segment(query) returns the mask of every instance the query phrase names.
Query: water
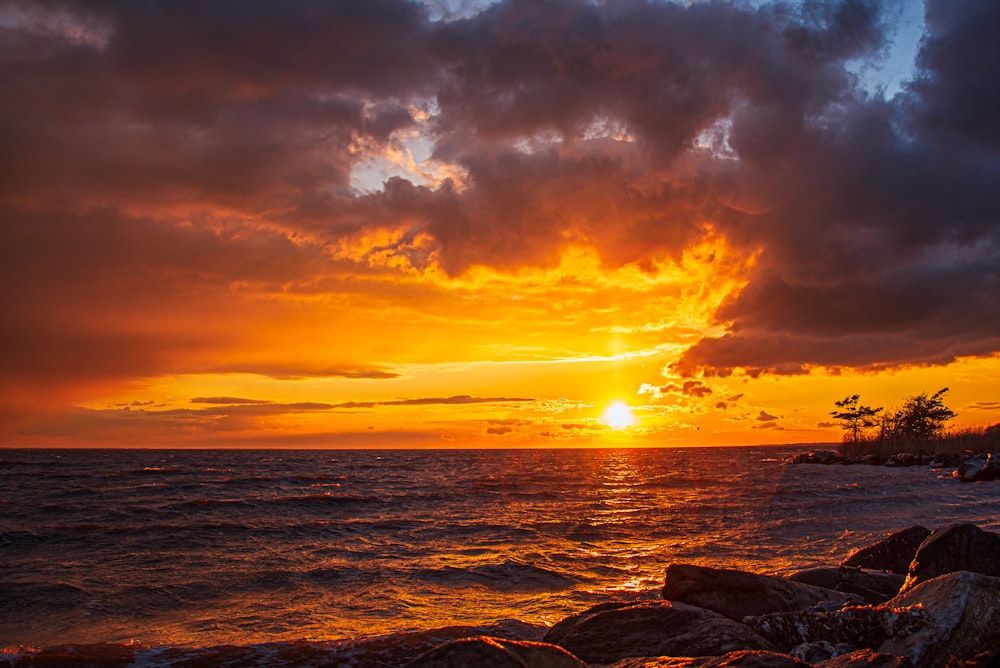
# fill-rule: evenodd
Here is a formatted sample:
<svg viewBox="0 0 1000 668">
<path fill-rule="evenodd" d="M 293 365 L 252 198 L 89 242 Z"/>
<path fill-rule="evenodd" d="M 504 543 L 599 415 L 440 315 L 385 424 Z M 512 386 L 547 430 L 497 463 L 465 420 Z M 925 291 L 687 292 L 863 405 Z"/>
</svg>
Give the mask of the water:
<svg viewBox="0 0 1000 668">
<path fill-rule="evenodd" d="M 655 597 L 665 565 L 679 561 L 777 574 L 841 561 L 850 551 L 914 523 L 933 527 L 963 520 L 999 531 L 1000 483 L 960 484 L 947 471 L 782 464 L 782 456 L 800 450 L 786 447 L 562 450 L 308 451 L 0 450 L 0 646 L 139 641 L 146 646 L 201 647 L 297 640 L 323 641 L 511 619 L 546 625 L 607 599 Z"/>
</svg>

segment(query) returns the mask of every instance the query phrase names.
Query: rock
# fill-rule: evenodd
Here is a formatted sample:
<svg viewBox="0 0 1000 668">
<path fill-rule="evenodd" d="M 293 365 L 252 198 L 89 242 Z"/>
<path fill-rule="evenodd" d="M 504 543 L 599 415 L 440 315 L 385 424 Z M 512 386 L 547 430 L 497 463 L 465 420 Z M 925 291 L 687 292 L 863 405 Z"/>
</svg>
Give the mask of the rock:
<svg viewBox="0 0 1000 668">
<path fill-rule="evenodd" d="M 936 453 L 932 455 L 929 465 L 932 468 L 937 469 L 957 466 L 961 463 L 962 459 L 960 455 L 941 453 Z"/>
<path fill-rule="evenodd" d="M 922 542 L 932 533 L 923 526 L 916 525 L 894 533 L 869 547 L 863 548 L 851 554 L 841 565 L 847 567 L 857 567 L 894 573 L 905 575 L 908 571 L 909 566 Z"/>
<path fill-rule="evenodd" d="M 603 668 L 810 668 L 809 664 L 786 654 L 757 650 L 759 651 L 741 651 L 733 652 L 717 657 L 641 657 L 624 659 Z"/>
<path fill-rule="evenodd" d="M 786 578 L 790 580 L 860 596 L 865 603 L 874 604 L 882 603 L 897 595 L 905 579 L 903 575 L 855 568 L 841 567 L 839 568 L 817 568 L 797 572 Z"/>
<path fill-rule="evenodd" d="M 885 462 L 885 466 L 890 467 L 909 467 L 914 466 L 920 463 L 919 456 L 915 454 L 907 452 L 903 452 L 889 457 Z"/>
<path fill-rule="evenodd" d="M 949 573 L 959 571 L 968 571 L 996 577 L 1000 575 L 1000 535 L 985 531 L 972 524 L 958 524 L 941 529 L 936 529 L 920 546 L 911 564 L 901 591 L 905 592 L 921 582 Z"/>
<path fill-rule="evenodd" d="M 843 654 L 849 653 L 855 649 L 853 646 L 842 643 L 837 645 L 825 640 L 816 641 L 803 643 L 791 649 L 789 654 L 811 665 L 815 663 L 833 658 Z"/>
<path fill-rule="evenodd" d="M 757 616 L 772 612 L 806 609 L 819 603 L 832 603 L 838 607 L 855 599 L 848 595 L 828 589 L 789 580 L 783 577 L 760 575 L 741 571 L 720 569 L 691 565 L 675 564 L 667 567 L 662 595 L 665 600 L 677 601 L 715 611 L 737 621 L 741 621 L 748 616 Z"/>
<path fill-rule="evenodd" d="M 817 450 L 799 454 L 787 460 L 791 463 L 799 464 L 806 463 L 811 463 L 828 465 L 842 463 L 844 458 L 834 451 L 824 450 Z"/>
<path fill-rule="evenodd" d="M 1000 475 L 1000 457 L 991 453 L 985 453 L 968 459 L 959 464 L 953 475 L 963 482 L 978 482 L 996 480 Z"/>
<path fill-rule="evenodd" d="M 886 605 L 874 607 L 868 606 L 847 608 L 832 612 L 798 611 L 773 613 L 748 620 L 747 624 L 772 645 L 775 650 L 790 653 L 798 648 L 799 654 L 812 648 L 807 646 L 826 642 L 838 653 L 845 653 L 864 648 L 876 648 L 890 638 L 926 629 L 932 624 L 926 616 L 915 610 L 900 610 Z"/>
<path fill-rule="evenodd" d="M 879 651 L 905 656 L 918 666 L 973 665 L 987 666 L 1000 657 L 1000 578 L 965 571 L 951 573 L 923 582 L 890 602 L 894 607 L 921 606 L 921 612 L 932 622 L 929 626 L 903 634 L 895 634 L 880 645 Z"/>
<path fill-rule="evenodd" d="M 862 649 L 851 653 L 845 654 L 823 661 L 814 664 L 814 668 L 912 668 L 912 662 L 907 658 L 884 653 L 879 653 L 871 649 Z"/>
<path fill-rule="evenodd" d="M 515 641 L 483 636 L 450 641 L 437 647 L 407 664 L 408 668 L 464 668 L 471 666 L 478 668 L 586 668 L 587 665 L 563 649 L 554 645 L 527 641 Z"/>
<path fill-rule="evenodd" d="M 773 613 L 750 620 L 746 623 L 777 650 L 798 656 L 812 663 L 823 661 L 818 652 L 833 649 L 839 654 L 865 648 L 896 656 L 904 656 L 916 666 L 927 667 L 943 666 L 954 659 L 954 665 L 963 665 L 959 661 L 979 661 L 978 665 L 990 665 L 989 661 L 1000 658 L 1000 578 L 965 572 L 956 572 L 930 580 L 880 606 L 847 608 L 834 612 L 804 611 Z"/>
<path fill-rule="evenodd" d="M 648 602 L 605 604 L 591 609 L 557 624 L 544 638 L 544 642 L 556 644 L 588 663 L 612 663 L 628 657 L 684 656 L 716 656 L 739 650 L 771 649 L 770 644 L 745 625 L 712 611 L 678 602 L 658 601 Z"/>
</svg>

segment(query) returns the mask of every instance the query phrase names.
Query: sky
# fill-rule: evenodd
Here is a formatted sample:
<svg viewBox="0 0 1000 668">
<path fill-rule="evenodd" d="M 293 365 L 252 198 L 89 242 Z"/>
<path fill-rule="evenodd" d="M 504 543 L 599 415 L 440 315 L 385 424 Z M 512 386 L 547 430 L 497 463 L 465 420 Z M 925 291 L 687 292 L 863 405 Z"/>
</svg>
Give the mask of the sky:
<svg viewBox="0 0 1000 668">
<path fill-rule="evenodd" d="M 742 2 L 463 0 L 146 0 L 0 0 L 0 446 L 179 447 L 506 447 L 727 445 L 838 442 L 844 432 L 829 418 L 835 401 L 858 392 L 864 404 L 892 408 L 907 396 L 948 387 L 955 428 L 1000 423 L 1000 3 L 965 0 Z"/>
</svg>

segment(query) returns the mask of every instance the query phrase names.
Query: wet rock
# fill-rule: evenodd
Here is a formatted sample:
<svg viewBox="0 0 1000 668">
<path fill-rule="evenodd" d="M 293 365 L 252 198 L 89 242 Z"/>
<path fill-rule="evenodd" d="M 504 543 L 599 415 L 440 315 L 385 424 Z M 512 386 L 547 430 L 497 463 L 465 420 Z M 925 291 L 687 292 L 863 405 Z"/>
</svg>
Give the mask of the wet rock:
<svg viewBox="0 0 1000 668">
<path fill-rule="evenodd" d="M 964 571 L 946 574 L 917 585 L 891 602 L 896 607 L 921 606 L 921 612 L 932 622 L 928 626 L 888 638 L 878 649 L 882 652 L 905 656 L 918 666 L 972 665 L 986 666 L 1000 658 L 1000 578 Z"/>
<path fill-rule="evenodd" d="M 586 664 L 561 648 L 548 644 L 524 641 L 515 641 L 484 636 L 450 641 L 437 647 L 406 665 L 410 668 L 464 668 L 472 666 L 476 668 L 586 668 Z"/>
<path fill-rule="evenodd" d="M 1000 477 L 1000 456 L 993 453 L 985 453 L 968 459 L 959 464 L 954 474 L 955 477 L 964 482 L 979 482 L 995 480 Z"/>
<path fill-rule="evenodd" d="M 916 525 L 891 534 L 877 543 L 854 552 L 841 565 L 847 567 L 857 567 L 906 575 L 910 565 L 920 545 L 931 533 L 928 529 L 922 526 Z"/>
<path fill-rule="evenodd" d="M 912 668 L 912 662 L 907 658 L 885 653 L 880 653 L 870 649 L 863 649 L 826 660 L 814 664 L 814 668 Z"/>
<path fill-rule="evenodd" d="M 842 643 L 837 645 L 825 640 L 811 642 L 803 643 L 791 649 L 789 654 L 811 665 L 818 662 L 827 660 L 852 651 L 856 648 Z"/>
<path fill-rule="evenodd" d="M 849 602 L 857 600 L 850 595 L 780 577 L 761 575 L 740 571 L 681 564 L 667 566 L 662 596 L 666 600 L 677 601 L 715 611 L 737 621 L 741 621 L 748 616 L 757 616 L 773 612 L 807 609 L 819 603 L 830 603 L 837 607 Z"/>
<path fill-rule="evenodd" d="M 706 609 L 678 602 L 660 601 L 652 602 L 605 604 L 591 609 L 557 624 L 542 640 L 547 643 L 557 644 L 587 663 L 611 663 L 630 657 L 685 656 L 718 656 L 739 650 L 772 650 L 768 642 L 752 631 L 745 625 Z"/>
<path fill-rule="evenodd" d="M 968 571 L 996 577 L 1000 575 L 1000 535 L 985 531 L 972 524 L 958 524 L 941 529 L 936 529 L 921 545 L 913 559 L 901 591 L 905 592 L 920 583 L 945 574 L 958 571 Z"/>
<path fill-rule="evenodd" d="M 847 608 L 831 612 L 799 611 L 773 613 L 748 620 L 747 624 L 770 643 L 775 650 L 790 653 L 804 645 L 827 643 L 839 653 L 845 653 L 864 648 L 877 648 L 890 638 L 913 633 L 930 627 L 931 621 L 918 610 L 901 610 L 887 606 L 868 606 Z"/>
<path fill-rule="evenodd" d="M 824 450 L 818 450 L 803 453 L 787 459 L 788 462 L 798 464 L 807 463 L 822 464 L 826 465 L 843 463 L 844 458 L 834 451 Z"/>
<path fill-rule="evenodd" d="M 841 568 L 818 568 L 800 571 L 787 577 L 790 580 L 860 596 L 865 603 L 874 604 L 882 603 L 897 595 L 905 579 L 904 575 L 856 568 L 839 567 Z"/>
<path fill-rule="evenodd" d="M 624 659 L 603 668 L 810 668 L 810 665 L 790 655 L 758 650 L 759 651 L 739 651 L 716 657 L 643 657 Z"/>
</svg>

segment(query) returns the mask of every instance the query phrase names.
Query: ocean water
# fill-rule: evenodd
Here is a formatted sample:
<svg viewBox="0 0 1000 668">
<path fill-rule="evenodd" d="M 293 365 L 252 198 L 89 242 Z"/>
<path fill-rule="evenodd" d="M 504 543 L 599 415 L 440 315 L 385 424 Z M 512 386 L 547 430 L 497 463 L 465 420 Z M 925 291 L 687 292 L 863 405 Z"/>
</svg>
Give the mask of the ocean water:
<svg viewBox="0 0 1000 668">
<path fill-rule="evenodd" d="M 538 450 L 306 451 L 0 450 L 0 647 L 102 643 L 191 648 L 298 641 L 317 643 L 444 627 L 518 620 L 539 627 L 603 601 L 656 596 L 666 564 L 683 562 L 775 573 L 838 563 L 852 550 L 912 524 L 933 527 L 970 520 L 985 529 L 1000 531 L 1000 483 L 961 484 L 944 469 L 784 464 L 783 457 L 802 449 L 778 446 L 733 448 Z"/>
</svg>

